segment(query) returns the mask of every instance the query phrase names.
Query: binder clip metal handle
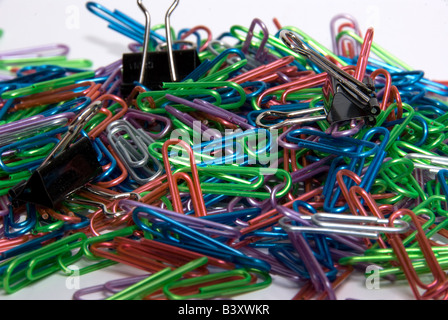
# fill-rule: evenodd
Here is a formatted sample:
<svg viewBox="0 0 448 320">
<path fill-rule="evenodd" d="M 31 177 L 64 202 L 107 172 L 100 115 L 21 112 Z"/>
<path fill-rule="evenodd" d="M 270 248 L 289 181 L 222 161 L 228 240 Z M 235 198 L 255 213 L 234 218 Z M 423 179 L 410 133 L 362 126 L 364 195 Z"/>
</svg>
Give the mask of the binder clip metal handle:
<svg viewBox="0 0 448 320">
<path fill-rule="evenodd" d="M 326 83 L 322 89 L 324 96 L 324 105 L 327 117 L 326 118 L 330 124 L 338 122 L 342 122 L 357 119 L 363 119 L 367 125 L 374 125 L 381 110 L 376 95 L 373 81 L 368 77 L 361 81 L 352 76 L 321 55 L 311 49 L 307 48 L 296 33 L 288 30 L 282 30 L 280 33 L 281 40 L 292 50 L 302 55 L 317 66 L 322 70 L 327 73 Z"/>
<path fill-rule="evenodd" d="M 318 115 L 312 116 L 313 113 L 325 111 L 324 107 L 316 107 L 314 108 L 306 109 L 289 112 L 274 110 L 268 110 L 263 112 L 259 114 L 255 120 L 256 125 L 261 128 L 271 129 L 272 130 L 279 129 L 286 126 L 290 126 L 304 123 L 324 120 L 327 118 L 326 115 Z M 272 117 L 272 116 L 285 118 L 286 120 L 275 124 L 269 125 L 264 124 L 262 121 L 265 118 Z M 304 115 L 311 115 L 307 117 Z"/>
<path fill-rule="evenodd" d="M 165 15 L 166 49 L 148 52 L 148 48 L 150 37 L 150 27 L 151 20 L 149 12 L 142 3 L 142 0 L 137 0 L 137 3 L 145 15 L 145 28 L 143 48 L 143 53 L 125 53 L 122 58 L 123 66 L 121 92 L 123 96 L 128 96 L 135 86 L 136 80 L 145 87 L 151 90 L 161 90 L 164 82 L 178 82 L 182 80 L 194 71 L 201 63 L 196 48 L 177 50 L 173 50 L 173 41 L 171 33 L 171 26 L 170 19 L 172 13 L 179 4 L 179 0 L 174 0 Z M 162 46 L 157 47 L 162 49 Z"/>
</svg>

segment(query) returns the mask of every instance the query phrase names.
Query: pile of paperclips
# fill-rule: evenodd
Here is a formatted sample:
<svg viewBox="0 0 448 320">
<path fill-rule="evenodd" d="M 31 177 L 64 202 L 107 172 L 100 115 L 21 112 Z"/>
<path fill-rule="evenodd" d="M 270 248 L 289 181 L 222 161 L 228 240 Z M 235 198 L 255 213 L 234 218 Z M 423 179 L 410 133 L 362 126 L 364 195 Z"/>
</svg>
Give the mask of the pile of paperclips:
<svg viewBox="0 0 448 320">
<path fill-rule="evenodd" d="M 362 33 L 355 20 L 344 14 L 331 20 L 333 47 L 329 50 L 296 27 L 282 27 L 276 19 L 277 34 L 270 34 L 263 22 L 255 18 L 249 28 L 235 25 L 216 39 L 204 25 L 174 33 L 169 18 L 178 1 L 167 11 L 165 25 L 151 26 L 149 13 L 140 1 L 136 2 L 145 14 L 145 26 L 118 10 L 111 11 L 97 3 L 87 2 L 86 9 L 108 22 L 108 27 L 133 41 L 120 60 L 92 71 L 88 60 L 67 60 L 68 48 L 64 45 L 0 52 L 0 122 L 1 218 L 0 260 L 1 289 L 9 295 L 54 274 L 73 275 L 72 265 L 87 264 L 77 272 L 81 275 L 122 263 L 148 273 L 78 290 L 72 298 L 85 299 L 94 292 L 102 292 L 105 299 L 203 299 L 228 298 L 271 286 L 273 276 L 285 278 L 298 288 L 294 299 L 337 299 L 337 287 L 355 271 L 371 276 L 366 267 L 375 266 L 381 281 L 406 281 L 416 299 L 443 299 L 448 297 L 447 197 L 448 111 L 446 83 L 427 80 L 423 72 L 413 70 L 373 41 L 373 28 Z"/>
</svg>

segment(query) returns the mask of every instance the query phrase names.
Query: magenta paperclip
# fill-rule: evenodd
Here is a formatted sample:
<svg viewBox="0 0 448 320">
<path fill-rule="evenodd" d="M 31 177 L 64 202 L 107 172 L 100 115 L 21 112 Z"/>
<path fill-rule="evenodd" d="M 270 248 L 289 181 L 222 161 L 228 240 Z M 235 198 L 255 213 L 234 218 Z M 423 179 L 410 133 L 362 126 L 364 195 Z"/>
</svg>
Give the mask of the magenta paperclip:
<svg viewBox="0 0 448 320">
<path fill-rule="evenodd" d="M 167 93 L 166 98 L 167 99 L 174 102 L 179 103 L 184 105 L 220 118 L 233 123 L 239 126 L 243 129 L 255 129 L 255 127 L 247 123 L 247 119 L 237 115 L 229 111 L 218 107 L 210 103 L 200 99 L 195 99 L 191 101 L 178 97 L 168 94 Z"/>
</svg>

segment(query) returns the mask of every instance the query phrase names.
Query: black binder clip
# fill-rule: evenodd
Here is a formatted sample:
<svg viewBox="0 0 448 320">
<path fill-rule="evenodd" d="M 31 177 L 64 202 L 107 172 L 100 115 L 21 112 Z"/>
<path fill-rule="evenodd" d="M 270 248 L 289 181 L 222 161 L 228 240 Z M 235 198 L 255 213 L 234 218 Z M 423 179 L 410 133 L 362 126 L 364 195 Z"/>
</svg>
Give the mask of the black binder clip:
<svg viewBox="0 0 448 320">
<path fill-rule="evenodd" d="M 297 34 L 288 30 L 281 30 L 280 37 L 285 44 L 291 49 L 307 58 L 319 68 L 327 73 L 326 81 L 322 89 L 324 96 L 324 107 L 326 115 L 326 119 L 330 124 L 335 123 L 339 123 L 351 120 L 363 119 L 367 126 L 374 126 L 376 123 L 376 118 L 380 113 L 380 107 L 377 99 L 373 82 L 371 78 L 365 77 L 362 82 L 353 77 L 338 67 L 333 63 L 312 50 L 307 48 L 299 38 Z"/>
<path fill-rule="evenodd" d="M 125 53 L 122 57 L 122 77 L 121 94 L 126 98 L 135 86 L 135 82 L 137 81 L 150 90 L 161 90 L 164 82 L 176 82 L 180 81 L 186 77 L 200 65 L 200 60 L 196 48 L 177 50 L 173 50 L 173 43 L 171 33 L 170 17 L 180 0 L 175 0 L 167 11 L 165 17 L 166 47 L 166 51 L 159 45 L 159 50 L 153 51 L 148 51 L 150 35 L 150 16 L 149 12 L 143 5 L 141 0 L 137 0 L 138 5 L 145 15 L 145 31 L 143 49 L 142 53 Z"/>
<path fill-rule="evenodd" d="M 84 136 L 73 143 L 83 128 L 83 125 L 91 119 L 97 112 L 101 106 L 101 101 L 96 101 L 89 105 L 69 127 L 67 132 L 56 146 L 39 167 L 36 169 L 28 180 L 20 182 L 9 191 L 12 207 L 18 207 L 25 203 L 31 203 L 54 209 L 70 194 L 76 191 L 92 180 L 96 176 L 102 172 L 101 166 L 97 158 L 97 154 L 89 138 Z"/>
</svg>

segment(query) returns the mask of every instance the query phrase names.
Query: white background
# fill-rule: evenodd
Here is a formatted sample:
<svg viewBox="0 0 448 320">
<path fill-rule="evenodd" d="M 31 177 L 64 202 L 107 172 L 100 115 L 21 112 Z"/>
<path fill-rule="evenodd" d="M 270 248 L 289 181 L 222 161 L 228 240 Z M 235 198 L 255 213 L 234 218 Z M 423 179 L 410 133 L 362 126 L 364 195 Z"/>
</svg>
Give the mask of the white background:
<svg viewBox="0 0 448 320">
<path fill-rule="evenodd" d="M 446 61 L 448 34 L 448 0 L 314 0 L 310 1 L 282 0 L 271 1 L 265 0 L 181 0 L 171 17 L 171 26 L 177 30 L 202 25 L 209 27 L 215 37 L 228 30 L 233 24 L 248 27 L 254 18 L 259 18 L 265 23 L 272 34 L 277 31 L 271 20 L 276 17 L 283 26 L 290 25 L 297 27 L 322 44 L 330 48 L 331 42 L 329 21 L 337 14 L 346 13 L 355 17 L 364 33 L 370 26 L 375 29 L 374 41 L 415 69 L 426 71 L 427 78 L 436 79 L 444 79 L 448 77 L 448 65 Z M 0 51 L 50 43 L 63 43 L 71 47 L 70 59 L 86 58 L 93 61 L 95 67 L 106 65 L 120 58 L 123 53 L 128 51 L 129 39 L 107 28 L 107 23 L 91 13 L 85 8 L 86 1 L 78 0 L 0 0 L 0 28 L 5 32 L 0 41 Z M 112 10 L 116 8 L 144 24 L 144 17 L 134 0 L 105 0 L 97 2 Z M 151 13 L 152 25 L 163 23 L 166 10 L 171 4 L 172 0 L 142 1 Z"/>
<path fill-rule="evenodd" d="M 325 46 L 331 49 L 330 27 L 329 22 L 337 14 L 346 13 L 356 17 L 363 33 L 370 27 L 375 29 L 374 41 L 417 70 L 423 70 L 428 78 L 439 80 L 448 80 L 447 48 L 448 38 L 448 0 L 337 0 L 316 0 L 304 1 L 282 0 L 273 1 L 261 0 L 228 0 L 224 1 L 208 0 L 182 0 L 170 19 L 175 30 L 202 25 L 209 27 L 215 38 L 234 25 L 248 26 L 255 17 L 265 22 L 271 33 L 277 32 L 272 19 L 277 18 L 282 25 L 296 26 Z M 107 23 L 85 9 L 85 1 L 75 0 L 0 0 L 0 28 L 5 32 L 0 39 L 0 52 L 44 44 L 63 43 L 70 47 L 69 59 L 90 59 L 96 68 L 116 61 L 128 49 L 129 39 L 107 28 Z M 337 291 L 338 299 L 354 298 L 359 299 L 414 299 L 406 283 L 391 285 L 383 282 L 380 290 L 367 290 L 363 276 L 354 276 Z M 71 299 L 74 290 L 67 287 L 66 276 L 55 275 L 26 288 L 15 294 L 6 296 L 0 294 L 0 299 Z M 299 290 L 294 285 L 276 277 L 273 285 L 266 289 L 243 297 L 250 299 L 290 299 Z M 81 287 L 103 283 L 107 280 L 142 273 L 134 269 L 120 266 L 86 275 L 79 279 Z M 102 0 L 98 2 L 111 10 L 118 9 L 144 24 L 144 18 L 135 1 Z M 172 1 L 144 1 L 145 6 L 151 11 L 152 25 L 163 23 L 165 12 Z"/>
</svg>

